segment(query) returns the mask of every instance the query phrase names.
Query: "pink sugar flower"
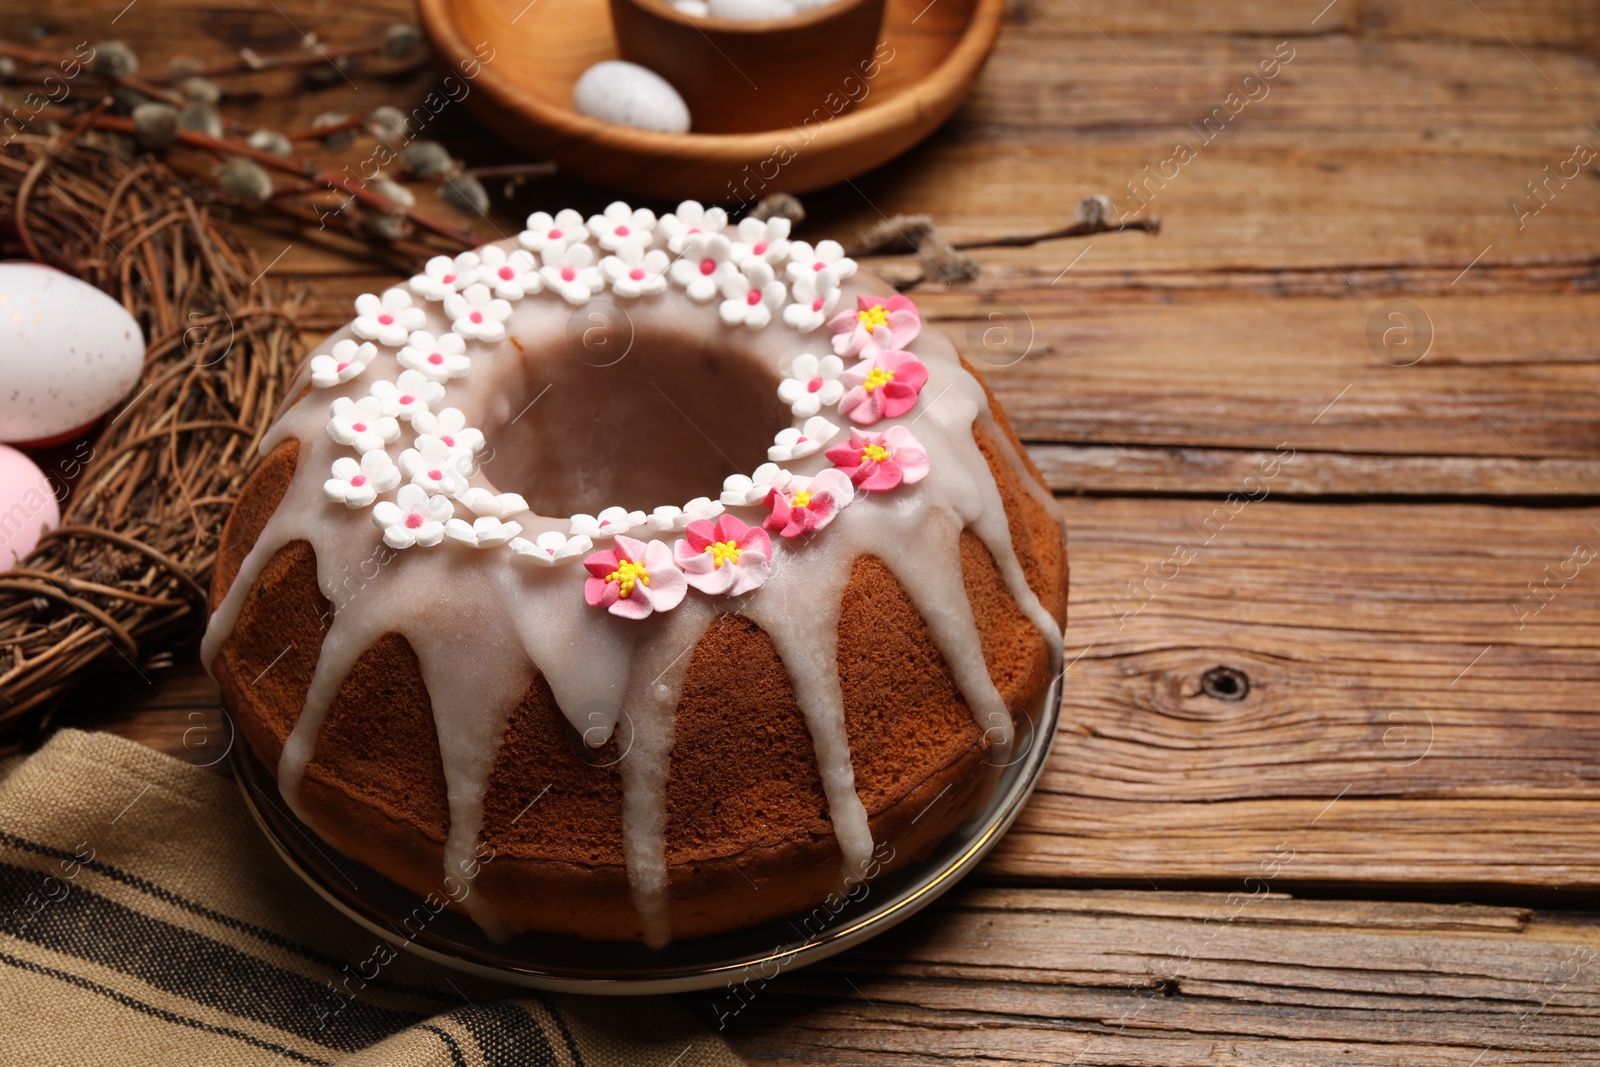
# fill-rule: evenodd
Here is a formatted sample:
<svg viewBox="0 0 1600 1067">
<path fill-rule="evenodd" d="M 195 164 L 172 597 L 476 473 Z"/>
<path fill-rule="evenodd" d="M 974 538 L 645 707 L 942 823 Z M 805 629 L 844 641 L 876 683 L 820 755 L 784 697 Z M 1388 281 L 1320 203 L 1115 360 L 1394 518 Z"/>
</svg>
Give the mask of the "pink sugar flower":
<svg viewBox="0 0 1600 1067">
<path fill-rule="evenodd" d="M 827 450 L 825 454 L 850 480 L 857 489 L 872 492 L 886 491 L 903 484 L 914 484 L 927 475 L 931 469 L 928 454 L 905 426 L 893 426 L 885 434 L 873 434 L 852 428 L 850 442 Z"/>
</svg>

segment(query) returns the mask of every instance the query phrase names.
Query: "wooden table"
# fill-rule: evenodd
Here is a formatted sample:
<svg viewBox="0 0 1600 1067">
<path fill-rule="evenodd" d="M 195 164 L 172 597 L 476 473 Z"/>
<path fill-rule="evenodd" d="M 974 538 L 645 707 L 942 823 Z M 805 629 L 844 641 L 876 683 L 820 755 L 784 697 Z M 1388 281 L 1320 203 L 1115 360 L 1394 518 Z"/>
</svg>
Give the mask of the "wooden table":
<svg viewBox="0 0 1600 1067">
<path fill-rule="evenodd" d="M 922 309 L 966 340 L 1005 324 L 1014 343 L 987 353 L 991 380 L 1058 494 L 1071 528 L 1073 579 L 1064 722 L 1038 795 L 982 871 L 935 909 L 867 947 L 773 983 L 727 1031 L 741 1054 L 764 1063 L 1390 1064 L 1600 1064 L 1600 525 L 1600 184 L 1592 161 L 1572 174 L 1575 145 L 1600 154 L 1597 8 L 1558 0 L 1125 5 L 1101 0 L 1019 0 L 974 99 L 930 142 L 879 173 L 807 199 L 810 234 L 848 237 L 887 214 L 928 211 L 951 239 L 980 240 L 1056 227 L 1091 193 L 1164 223 L 1158 237 L 1131 230 L 973 253 L 983 269 L 975 283 L 917 288 Z M 143 0 L 107 29 L 122 0 L 9 18 L 42 25 L 57 45 L 116 32 L 157 68 L 171 55 L 292 47 L 301 27 L 343 44 L 404 13 L 404 0 L 323 7 L 311 1 Z M 215 692 L 184 656 L 148 690 L 113 708 L 89 695 L 68 715 L 182 754 L 187 730 L 213 713 Z M 256 226 L 251 236 L 275 274 L 311 281 L 324 301 L 308 330 L 342 323 L 346 297 L 384 281 L 328 243 Z M 419 99 L 431 75 L 290 98 L 274 91 L 242 113 L 281 127 L 304 126 L 316 112 Z M 439 116 L 438 132 L 476 162 L 508 156 L 460 107 Z M 509 224 L 534 205 L 603 204 L 604 194 L 547 179 L 499 212 Z M 1276 57 L 1275 78 L 1245 80 Z"/>
</svg>

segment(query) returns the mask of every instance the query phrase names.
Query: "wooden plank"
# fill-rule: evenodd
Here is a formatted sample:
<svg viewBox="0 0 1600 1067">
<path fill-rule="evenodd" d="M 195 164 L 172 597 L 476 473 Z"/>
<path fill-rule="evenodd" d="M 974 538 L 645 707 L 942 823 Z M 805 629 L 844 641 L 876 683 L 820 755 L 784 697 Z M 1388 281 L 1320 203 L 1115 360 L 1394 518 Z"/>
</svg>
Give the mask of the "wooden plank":
<svg viewBox="0 0 1600 1067">
<path fill-rule="evenodd" d="M 121 686 L 86 690 L 57 714 L 53 724 L 114 733 L 195 765 L 205 766 L 225 775 L 231 771 L 226 757 L 235 739 L 231 722 L 221 707 L 218 689 L 191 652 L 161 667 L 145 664 L 139 676 L 125 676 Z"/>
<path fill-rule="evenodd" d="M 754 1064 L 1077 1064 L 1128 1067 L 1163 1064 L 1330 1065 L 1600 1064 L 1600 932 L 1589 917 L 1510 908 L 1296 900 L 1269 892 L 1269 879 L 1259 879 L 1227 895 L 966 888 L 890 933 L 848 954 L 790 974 L 685 998 L 724 1028 L 736 1051 Z"/>
<path fill-rule="evenodd" d="M 1163 500 L 1065 500 L 1074 573 L 1063 723 L 1038 793 L 987 865 L 987 876 L 1120 881 L 1165 888 L 1184 881 L 1236 880 L 1285 841 L 1297 853 L 1283 884 L 1519 886 L 1566 894 L 1600 887 L 1600 836 L 1592 819 L 1600 778 L 1600 509 L 1308 504 Z M 1239 672 L 1249 690 L 1240 700 L 1208 695 L 1203 679 L 1219 666 Z"/>
<path fill-rule="evenodd" d="M 1216 145 L 1283 140 L 1290 132 L 1315 133 L 1315 149 L 1513 150 L 1539 144 L 1557 130 L 1593 138 L 1587 126 L 1584 53 L 1576 48 L 1517 47 L 1502 38 L 1470 45 L 1440 36 L 1401 39 L 1306 34 L 1293 28 L 1238 36 L 1163 32 L 1110 41 L 1094 32 L 1067 4 L 1049 6 L 1052 17 L 1004 36 L 972 105 L 985 121 L 963 124 L 953 135 L 968 141 L 1016 142 L 1029 130 L 1044 140 L 1114 143 L 1154 130 L 1210 140 L 1202 122 L 1209 115 Z M 1193 14 L 1208 19 L 1211 11 L 1200 5 Z M 1479 18 L 1470 6 L 1462 9 L 1468 19 Z"/>
<path fill-rule="evenodd" d="M 1218 446 L 1250 449 L 1515 458 L 1535 462 L 1544 457 L 1591 460 L 1600 454 L 1600 353 L 1591 324 L 1600 313 L 1596 295 L 1517 295 L 1395 304 L 1384 298 L 1174 299 L 1131 307 L 1106 302 L 1064 309 L 1003 291 L 991 301 L 974 301 L 971 293 L 929 294 L 921 298 L 965 347 L 987 375 L 1024 439 L 1100 445 Z M 1404 315 L 1416 341 L 1431 332 L 1432 347 L 1418 363 L 1404 367 L 1413 355 L 1382 346 L 1391 313 Z M 1010 344 L 985 343 L 1001 325 L 1011 331 Z M 1150 484 L 1133 478 L 1122 487 L 1144 493 Z M 1564 491 L 1552 476 L 1546 491 Z M 1439 491 L 1422 481 L 1414 492 Z"/>
<path fill-rule="evenodd" d="M 1480 44 L 1506 48 L 1508 36 L 1523 47 L 1542 45 L 1569 53 L 1600 40 L 1600 19 L 1591 6 L 1572 0 L 1489 0 L 1465 6 L 1446 0 L 1414 0 L 1402 5 L 1331 3 L 1286 4 L 1275 0 L 1251 0 L 1223 5 L 1201 5 L 1172 2 L 1132 6 L 1112 0 L 1075 0 L 1074 4 L 1030 3 L 1019 5 L 1012 16 L 1030 37 L 1076 36 L 1098 40 L 1111 52 L 1101 33 L 1126 47 L 1131 37 L 1136 47 L 1150 37 L 1261 39 L 1317 35 L 1342 35 L 1358 39 L 1447 41 L 1459 46 Z"/>
<path fill-rule="evenodd" d="M 1541 458 L 1536 465 L 1520 457 L 1417 456 L 1300 451 L 1281 471 L 1267 492 L 1278 500 L 1323 497 L 1403 498 L 1425 495 L 1477 498 L 1592 497 L 1600 481 L 1600 458 Z M 1028 451 L 1050 485 L 1058 493 L 1109 495 L 1136 493 L 1222 497 L 1242 490 L 1244 481 L 1277 458 L 1272 451 L 1218 448 L 1035 444 Z"/>
</svg>

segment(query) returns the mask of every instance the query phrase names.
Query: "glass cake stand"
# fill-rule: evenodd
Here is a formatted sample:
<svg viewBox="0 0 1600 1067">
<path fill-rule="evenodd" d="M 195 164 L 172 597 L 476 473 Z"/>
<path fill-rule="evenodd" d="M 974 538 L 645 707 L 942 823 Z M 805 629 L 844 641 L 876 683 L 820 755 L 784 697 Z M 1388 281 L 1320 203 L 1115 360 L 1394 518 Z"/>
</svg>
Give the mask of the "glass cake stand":
<svg viewBox="0 0 1600 1067">
<path fill-rule="evenodd" d="M 231 760 L 247 806 L 283 860 L 332 906 L 376 936 L 434 962 L 489 979 L 551 991 L 616 995 L 672 993 L 734 985 L 755 978 L 769 980 L 779 973 L 824 959 L 885 931 L 929 905 L 970 871 L 1008 829 L 1035 786 L 1054 737 L 1059 714 L 1061 681 L 1058 676 L 1028 716 L 988 803 L 954 830 L 923 859 L 870 882 L 858 900 L 849 901 L 819 929 L 803 928 L 792 920 L 780 919 L 731 933 L 673 943 L 659 950 L 633 943 L 591 942 L 564 935 L 524 933 L 501 945 L 490 941 L 473 921 L 448 909 L 435 915 L 413 936 L 406 936 L 402 922 L 424 903 L 412 892 L 328 846 L 288 810 L 267 767 L 243 743 L 232 746 Z"/>
</svg>

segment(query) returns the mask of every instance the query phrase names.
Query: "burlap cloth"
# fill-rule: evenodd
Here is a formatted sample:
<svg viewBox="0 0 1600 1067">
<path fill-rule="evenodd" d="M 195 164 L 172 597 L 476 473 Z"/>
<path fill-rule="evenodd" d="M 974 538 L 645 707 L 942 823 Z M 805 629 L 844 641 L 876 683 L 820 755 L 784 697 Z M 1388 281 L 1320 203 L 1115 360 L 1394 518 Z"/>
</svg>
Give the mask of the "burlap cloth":
<svg viewBox="0 0 1600 1067">
<path fill-rule="evenodd" d="M 110 735 L 63 731 L 33 756 L 0 767 L 0 1064 L 208 1065 L 337 1064 L 343 1067 L 476 1067 L 480 1065 L 590 1065 L 594 1067 L 736 1067 L 740 1062 L 721 1040 L 668 999 L 546 996 L 474 979 L 393 950 L 335 912 L 283 866 L 253 823 L 232 781 Z"/>
</svg>

